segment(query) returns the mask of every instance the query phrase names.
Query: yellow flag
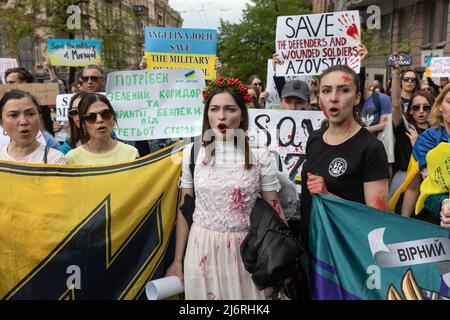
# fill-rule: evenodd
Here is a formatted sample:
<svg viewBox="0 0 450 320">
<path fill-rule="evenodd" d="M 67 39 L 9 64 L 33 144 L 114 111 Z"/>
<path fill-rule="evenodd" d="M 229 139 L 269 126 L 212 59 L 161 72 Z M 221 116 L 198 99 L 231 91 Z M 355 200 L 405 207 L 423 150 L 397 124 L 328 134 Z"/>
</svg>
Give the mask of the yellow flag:
<svg viewBox="0 0 450 320">
<path fill-rule="evenodd" d="M 137 299 L 144 295 L 145 284 L 151 279 L 164 276 L 173 243 L 172 238 L 178 203 L 178 180 L 182 165 L 173 161 L 171 154 L 175 150 L 172 146 L 131 162 L 95 167 L 20 164 L 8 162 L 0 162 L 0 276 L 0 298 L 5 299 Z"/>
<path fill-rule="evenodd" d="M 426 156 L 428 176 L 425 178 L 420 187 L 420 194 L 416 204 L 415 211 L 417 215 L 423 208 L 426 200 L 430 195 L 449 193 L 450 177 L 450 143 L 441 142 L 438 146 L 428 152 Z"/>
</svg>

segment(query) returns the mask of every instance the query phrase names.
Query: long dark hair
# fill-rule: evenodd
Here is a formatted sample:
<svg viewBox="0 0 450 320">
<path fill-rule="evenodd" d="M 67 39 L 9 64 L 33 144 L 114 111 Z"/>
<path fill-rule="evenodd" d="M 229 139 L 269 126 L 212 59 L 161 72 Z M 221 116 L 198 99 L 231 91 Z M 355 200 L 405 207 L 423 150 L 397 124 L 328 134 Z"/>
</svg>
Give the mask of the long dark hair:
<svg viewBox="0 0 450 320">
<path fill-rule="evenodd" d="M 68 139 L 68 143 L 72 148 L 76 148 L 76 144 L 81 140 L 79 128 L 76 126 L 75 122 L 72 117 L 69 117 L 69 127 L 70 135 Z M 72 96 L 72 97 L 69 104 L 69 111 L 73 109 L 73 105 L 75 100 L 80 99 L 79 105 L 80 103 L 83 98 L 88 96 L 89 94 L 88 92 L 80 91 Z M 81 118 L 80 121 L 81 123 Z"/>
<path fill-rule="evenodd" d="M 105 103 L 110 110 L 114 113 L 114 109 L 113 109 L 111 104 L 107 98 L 107 97 L 101 94 L 94 93 L 90 93 L 81 100 L 78 107 L 78 111 L 80 119 L 80 128 L 79 132 L 81 141 L 83 144 L 89 141 L 90 137 L 85 128 L 83 117 L 87 112 L 90 106 L 94 103 L 98 101 Z M 114 121 L 117 125 L 116 117 L 114 115 Z"/>
<path fill-rule="evenodd" d="M 244 99 L 234 91 L 227 87 L 218 87 L 209 95 L 205 103 L 203 122 L 202 129 L 202 144 L 205 148 L 211 144 L 215 142 L 216 137 L 213 137 L 212 141 L 206 140 L 206 132 L 211 129 L 211 127 L 208 116 L 208 112 L 212 98 L 216 95 L 222 93 L 229 93 L 233 98 L 241 111 L 242 120 L 238 129 L 242 129 L 244 133 L 247 133 L 249 126 L 249 117 L 247 108 L 246 108 Z M 252 164 L 250 162 L 250 155 L 249 140 L 247 135 L 245 135 L 245 148 L 244 152 L 245 158 L 245 169 L 249 169 L 252 168 Z M 238 149 L 243 148 L 235 140 L 235 144 L 237 144 Z M 215 151 L 213 147 L 211 156 L 214 157 L 215 155 Z M 205 160 L 208 161 L 209 154 L 207 154 Z"/>
<path fill-rule="evenodd" d="M 345 65 L 336 65 L 329 68 L 322 73 L 319 78 L 319 98 L 320 96 L 320 86 L 323 78 L 327 75 L 334 72 L 342 72 L 348 74 L 352 79 L 356 87 L 355 92 L 356 96 L 359 92 L 360 84 L 359 78 L 355 71 L 349 67 Z M 358 114 L 357 105 L 353 105 L 353 116 L 355 120 L 359 125 L 360 123 L 360 118 Z"/>
</svg>

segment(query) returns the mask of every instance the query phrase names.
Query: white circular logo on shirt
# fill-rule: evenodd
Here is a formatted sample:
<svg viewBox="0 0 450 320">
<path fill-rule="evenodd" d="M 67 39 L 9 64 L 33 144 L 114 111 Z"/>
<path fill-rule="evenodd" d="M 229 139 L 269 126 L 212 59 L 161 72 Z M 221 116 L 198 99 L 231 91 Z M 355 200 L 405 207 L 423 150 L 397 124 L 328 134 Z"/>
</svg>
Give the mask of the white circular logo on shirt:
<svg viewBox="0 0 450 320">
<path fill-rule="evenodd" d="M 347 167 L 347 163 L 345 159 L 341 158 L 336 158 L 330 163 L 329 168 L 329 174 L 334 177 L 338 177 L 342 175 L 346 172 Z"/>
</svg>

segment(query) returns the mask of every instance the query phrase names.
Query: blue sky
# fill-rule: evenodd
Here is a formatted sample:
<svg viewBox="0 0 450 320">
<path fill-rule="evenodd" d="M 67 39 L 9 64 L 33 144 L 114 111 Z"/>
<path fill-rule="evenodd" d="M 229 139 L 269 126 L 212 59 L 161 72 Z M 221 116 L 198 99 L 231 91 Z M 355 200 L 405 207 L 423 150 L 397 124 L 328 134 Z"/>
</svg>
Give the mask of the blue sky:
<svg viewBox="0 0 450 320">
<path fill-rule="evenodd" d="M 242 11 L 245 7 L 245 4 L 251 2 L 248 0 L 169 0 L 169 3 L 172 8 L 180 12 L 184 20 L 183 25 L 184 28 L 193 28 L 218 29 L 220 18 L 224 20 L 236 23 L 238 22 L 242 16 Z"/>
</svg>

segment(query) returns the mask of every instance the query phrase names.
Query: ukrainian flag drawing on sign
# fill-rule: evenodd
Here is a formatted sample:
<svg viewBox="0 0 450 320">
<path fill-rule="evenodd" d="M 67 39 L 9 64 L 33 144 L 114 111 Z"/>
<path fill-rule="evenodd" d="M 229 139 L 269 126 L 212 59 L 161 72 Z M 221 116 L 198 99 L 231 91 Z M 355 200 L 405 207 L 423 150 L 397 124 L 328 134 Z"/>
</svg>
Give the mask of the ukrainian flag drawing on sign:
<svg viewBox="0 0 450 320">
<path fill-rule="evenodd" d="M 202 69 L 205 79 L 211 80 L 216 78 L 215 63 L 218 35 L 216 29 L 197 29 L 175 28 L 151 27 L 145 27 L 145 53 L 147 65 L 147 69 L 176 68 L 183 68 Z"/>
<path fill-rule="evenodd" d="M 378 210 L 361 204 L 323 195 L 313 197 L 310 237 L 311 269 L 312 294 L 315 299 L 349 300 L 446 300 L 450 299 L 450 231 L 432 224 Z"/>
<path fill-rule="evenodd" d="M 7 299 L 139 299 L 145 295 L 145 285 L 149 280 L 164 276 L 165 269 L 171 263 L 172 241 L 178 201 L 178 189 L 177 184 L 181 166 L 172 161 L 173 146 L 134 161 L 115 165 L 91 167 L 45 165 L 25 165 L 8 162 L 0 162 L 1 195 L 0 202 L 0 298 Z"/>
</svg>

